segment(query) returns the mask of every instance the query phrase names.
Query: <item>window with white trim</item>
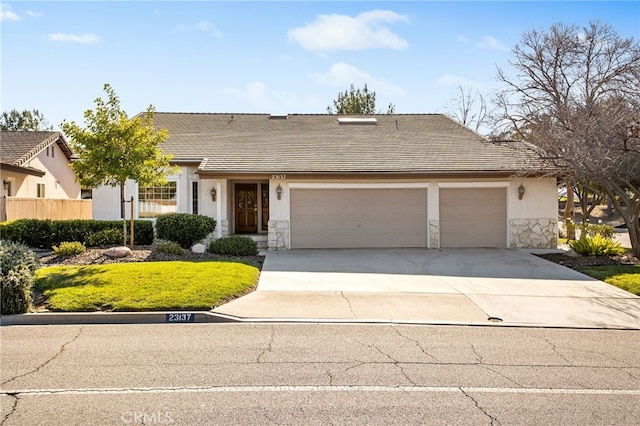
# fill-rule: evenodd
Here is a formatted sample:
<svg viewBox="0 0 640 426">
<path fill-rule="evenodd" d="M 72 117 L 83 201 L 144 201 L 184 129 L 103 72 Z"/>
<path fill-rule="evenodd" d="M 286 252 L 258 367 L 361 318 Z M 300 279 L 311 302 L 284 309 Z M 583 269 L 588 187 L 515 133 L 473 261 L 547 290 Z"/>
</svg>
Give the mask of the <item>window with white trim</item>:
<svg viewBox="0 0 640 426">
<path fill-rule="evenodd" d="M 161 214 L 177 212 L 177 182 L 173 181 L 169 181 L 166 185 L 146 187 L 139 187 L 138 192 L 138 218 L 154 218 Z"/>
</svg>

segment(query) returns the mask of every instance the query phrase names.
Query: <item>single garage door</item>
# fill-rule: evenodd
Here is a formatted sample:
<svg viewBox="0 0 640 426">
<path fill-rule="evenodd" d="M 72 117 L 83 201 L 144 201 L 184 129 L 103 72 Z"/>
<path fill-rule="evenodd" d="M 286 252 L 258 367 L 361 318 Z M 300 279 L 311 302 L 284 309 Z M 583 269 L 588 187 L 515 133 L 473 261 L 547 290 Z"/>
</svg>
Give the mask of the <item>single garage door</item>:
<svg viewBox="0 0 640 426">
<path fill-rule="evenodd" d="M 396 247 L 427 247 L 427 188 L 421 189 L 291 189 L 291 248 L 373 248 Z"/>
<path fill-rule="evenodd" d="M 465 247 L 489 247 L 504 248 L 506 244 L 507 227 L 506 212 L 506 188 L 441 188 L 439 193 L 440 203 L 440 244 L 442 248 Z"/>
</svg>

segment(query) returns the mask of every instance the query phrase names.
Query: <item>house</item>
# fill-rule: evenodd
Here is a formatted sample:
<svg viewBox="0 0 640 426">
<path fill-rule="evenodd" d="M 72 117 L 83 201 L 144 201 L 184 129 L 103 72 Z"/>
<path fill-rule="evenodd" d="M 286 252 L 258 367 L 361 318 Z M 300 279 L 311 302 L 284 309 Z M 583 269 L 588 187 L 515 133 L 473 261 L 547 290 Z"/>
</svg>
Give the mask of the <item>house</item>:
<svg viewBox="0 0 640 426">
<path fill-rule="evenodd" d="M 2 181 L 2 208 L 0 212 L 0 221 L 23 218 L 56 219 L 91 218 L 91 203 L 80 203 L 81 189 L 70 166 L 73 153 L 62 133 L 51 131 L 0 131 L 0 177 Z"/>
<path fill-rule="evenodd" d="M 172 162 L 181 167 L 181 174 L 168 177 L 168 186 L 141 188 L 132 182 L 127 184 L 125 197 L 134 196 L 136 218 L 150 218 L 166 212 L 187 212 L 211 216 L 217 220 L 216 237 L 245 233 L 268 241 L 268 249 L 413 247 L 436 248 L 455 247 L 544 248 L 557 247 L 557 202 L 556 179 L 540 158 L 521 142 L 491 142 L 442 114 L 398 114 L 373 116 L 163 113 L 155 113 L 154 124 L 169 131 L 170 137 L 162 145 L 163 152 L 174 154 Z M 120 216 L 117 187 L 94 190 L 94 218 L 114 219 Z"/>
</svg>

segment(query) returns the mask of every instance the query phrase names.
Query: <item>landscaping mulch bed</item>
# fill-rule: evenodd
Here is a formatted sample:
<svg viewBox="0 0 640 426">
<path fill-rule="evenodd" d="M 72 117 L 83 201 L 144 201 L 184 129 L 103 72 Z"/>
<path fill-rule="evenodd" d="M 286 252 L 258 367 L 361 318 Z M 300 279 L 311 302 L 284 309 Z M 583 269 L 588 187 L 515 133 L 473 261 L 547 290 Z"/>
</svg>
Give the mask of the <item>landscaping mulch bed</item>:
<svg viewBox="0 0 640 426">
<path fill-rule="evenodd" d="M 264 261 L 264 256 L 243 256 L 239 257 L 227 256 L 223 256 L 211 253 L 194 253 L 189 250 L 185 250 L 185 255 L 172 255 L 163 253 L 156 251 L 152 245 L 146 246 L 134 246 L 129 256 L 118 258 L 110 257 L 103 254 L 111 247 L 88 248 L 85 253 L 67 256 L 57 256 L 50 252 L 43 252 L 39 253 L 40 261 L 43 266 L 62 265 L 90 265 L 135 262 L 164 261 L 196 261 L 219 260 L 228 260 L 251 261 L 255 262 L 261 267 Z"/>
<path fill-rule="evenodd" d="M 560 264 L 564 266 L 572 268 L 584 266 L 594 266 L 617 265 L 640 265 L 640 259 L 628 254 L 617 256 L 601 256 L 589 257 L 578 255 L 569 255 L 562 253 L 553 253 L 551 254 L 538 254 L 537 256 L 549 261 Z"/>
</svg>

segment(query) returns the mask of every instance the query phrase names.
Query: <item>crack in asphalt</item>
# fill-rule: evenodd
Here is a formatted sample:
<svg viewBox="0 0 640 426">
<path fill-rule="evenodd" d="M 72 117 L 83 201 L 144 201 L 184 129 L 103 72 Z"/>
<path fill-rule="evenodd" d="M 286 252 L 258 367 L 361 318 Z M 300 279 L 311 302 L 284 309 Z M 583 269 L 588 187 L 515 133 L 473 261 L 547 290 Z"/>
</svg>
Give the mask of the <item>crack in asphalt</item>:
<svg viewBox="0 0 640 426">
<path fill-rule="evenodd" d="M 268 328 L 270 328 L 270 338 L 266 348 L 264 348 L 260 354 L 258 356 L 256 360 L 256 363 L 261 363 L 262 361 L 261 362 L 262 357 L 266 355 L 267 352 L 273 352 L 273 350 L 272 346 L 274 341 L 275 333 L 275 329 L 272 325 Z"/>
<path fill-rule="evenodd" d="M 624 373 L 625 373 L 635 380 L 636 380 L 640 381 L 640 377 L 636 376 L 630 372 L 625 370 L 626 367 L 617 367 L 618 370 Z"/>
<path fill-rule="evenodd" d="M 471 346 L 472 350 L 478 361 L 477 367 L 478 366 L 485 369 L 506 379 L 519 387 L 523 387 L 522 385 L 503 373 L 495 370 L 488 366 L 492 364 L 485 364 L 484 359 L 477 350 L 475 346 L 472 343 Z"/>
<path fill-rule="evenodd" d="M 478 361 L 478 364 L 483 364 L 484 359 L 483 358 L 479 353 L 476 348 L 473 344 L 470 344 L 471 348 Z"/>
<path fill-rule="evenodd" d="M 352 313 L 355 319 L 359 318 L 358 317 L 357 315 L 353 310 L 352 305 L 349 299 L 345 296 L 343 291 L 339 291 L 341 296 L 348 304 L 350 312 Z"/>
<path fill-rule="evenodd" d="M 328 376 L 329 380 L 329 386 L 332 386 L 333 384 L 334 378 L 332 373 L 331 370 L 327 370 L 326 372 Z"/>
<path fill-rule="evenodd" d="M 422 352 L 425 355 L 437 362 L 439 362 L 439 360 L 434 356 L 427 352 L 427 350 L 422 346 L 420 342 L 411 338 L 407 336 L 402 333 L 394 326 L 395 327 L 391 327 L 399 336 L 411 342 L 415 343 L 415 344 Z"/>
<path fill-rule="evenodd" d="M 552 343 L 550 339 L 544 337 L 532 335 L 527 333 L 523 330 L 517 330 L 521 333 L 529 337 L 535 338 L 543 341 L 549 345 L 554 353 L 556 354 L 565 361 L 571 366 L 573 366 L 573 363 L 566 357 L 561 353 L 559 351 L 557 346 L 553 343 Z"/>
<path fill-rule="evenodd" d="M 404 370 L 404 368 L 400 365 L 401 363 L 397 360 L 387 353 L 383 351 L 375 345 L 368 345 L 356 340 L 353 340 L 363 346 L 368 347 L 377 351 L 391 360 L 393 365 L 398 368 L 407 381 L 414 386 L 418 386 L 408 375 Z"/>
<path fill-rule="evenodd" d="M 70 340 L 61 345 L 61 346 L 57 353 L 52 357 L 41 364 L 34 369 L 25 373 L 19 375 L 11 378 L 1 383 L 0 382 L 0 386 L 3 386 L 13 381 L 37 372 L 46 366 L 60 356 L 65 350 L 68 345 L 76 341 L 80 336 L 83 333 L 84 327 L 80 327 L 78 333 Z"/>
<path fill-rule="evenodd" d="M 367 362 L 359 361 L 361 362 L 356 362 L 355 365 L 350 366 L 346 368 L 341 371 L 343 373 L 345 373 L 353 369 L 360 367 L 360 366 L 368 364 L 368 362 Z"/>
<path fill-rule="evenodd" d="M 3 425 L 15 411 L 17 407 L 19 400 L 19 393 L 6 393 L 5 395 L 9 396 L 13 398 L 13 403 L 10 410 L 9 411 L 0 421 L 0 425 Z"/>
<path fill-rule="evenodd" d="M 500 421 L 495 417 L 488 413 L 484 408 L 479 405 L 478 401 L 474 398 L 462 388 L 458 386 L 458 388 L 462 393 L 463 394 L 473 402 L 477 409 L 490 419 L 490 425 L 494 426 L 501 425 Z"/>
</svg>

